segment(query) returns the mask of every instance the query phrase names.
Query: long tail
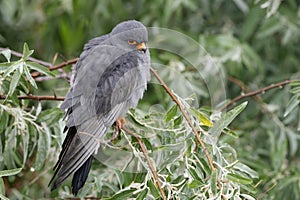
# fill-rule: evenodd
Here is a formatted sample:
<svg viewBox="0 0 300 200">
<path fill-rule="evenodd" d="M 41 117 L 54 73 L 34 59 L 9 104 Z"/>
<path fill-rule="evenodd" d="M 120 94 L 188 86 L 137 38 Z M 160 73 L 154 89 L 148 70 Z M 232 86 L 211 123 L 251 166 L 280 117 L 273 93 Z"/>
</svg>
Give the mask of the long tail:
<svg viewBox="0 0 300 200">
<path fill-rule="evenodd" d="M 80 137 L 78 136 L 76 127 L 69 127 L 67 135 L 62 146 L 62 150 L 60 153 L 59 158 L 54 168 L 55 172 L 52 178 L 49 183 L 49 187 L 52 183 L 51 191 L 55 190 L 58 186 L 64 182 L 72 173 L 74 173 L 72 183 L 72 193 L 77 196 L 78 191 L 82 188 L 87 179 L 91 166 L 93 158 L 93 152 L 88 149 L 94 149 L 93 144 L 95 142 L 89 142 L 90 138 L 83 142 L 87 145 L 91 145 L 90 148 L 84 145 L 82 141 L 82 136 Z"/>
</svg>

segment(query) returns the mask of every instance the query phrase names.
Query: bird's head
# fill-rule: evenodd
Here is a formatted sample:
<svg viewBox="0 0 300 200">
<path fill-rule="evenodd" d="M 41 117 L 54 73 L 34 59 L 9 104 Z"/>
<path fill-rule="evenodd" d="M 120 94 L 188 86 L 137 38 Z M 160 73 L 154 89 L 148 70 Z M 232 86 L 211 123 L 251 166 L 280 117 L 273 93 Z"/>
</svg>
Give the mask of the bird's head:
<svg viewBox="0 0 300 200">
<path fill-rule="evenodd" d="M 137 21 L 133 20 L 128 20 L 130 21 L 126 21 L 119 24 L 112 30 L 110 40 L 111 44 L 127 51 L 132 51 L 137 50 L 145 54 L 147 50 L 148 34 L 146 27 L 141 23 Z"/>
</svg>

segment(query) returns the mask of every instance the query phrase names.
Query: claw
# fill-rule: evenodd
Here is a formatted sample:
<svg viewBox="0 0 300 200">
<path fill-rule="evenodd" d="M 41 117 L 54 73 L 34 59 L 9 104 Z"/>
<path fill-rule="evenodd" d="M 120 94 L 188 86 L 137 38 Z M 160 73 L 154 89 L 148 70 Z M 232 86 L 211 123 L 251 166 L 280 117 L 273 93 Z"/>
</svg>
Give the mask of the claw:
<svg viewBox="0 0 300 200">
<path fill-rule="evenodd" d="M 121 132 L 120 131 L 125 124 L 126 122 L 125 118 L 118 118 L 115 123 L 115 128 L 117 132 Z"/>
<path fill-rule="evenodd" d="M 110 139 L 113 140 L 117 138 L 117 137 L 120 133 L 122 128 L 125 124 L 126 122 L 125 118 L 118 118 L 114 124 L 115 131 L 113 135 L 113 138 Z"/>
</svg>

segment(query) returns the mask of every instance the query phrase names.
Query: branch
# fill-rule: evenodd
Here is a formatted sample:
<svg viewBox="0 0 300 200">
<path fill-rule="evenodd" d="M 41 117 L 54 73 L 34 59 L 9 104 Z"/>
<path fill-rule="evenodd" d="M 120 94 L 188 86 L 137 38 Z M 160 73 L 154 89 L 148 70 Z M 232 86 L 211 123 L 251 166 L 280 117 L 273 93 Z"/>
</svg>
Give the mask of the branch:
<svg viewBox="0 0 300 200">
<path fill-rule="evenodd" d="M 28 61 L 29 60 L 33 62 L 35 62 L 48 67 L 51 67 L 52 65 L 51 63 L 40 60 L 32 57 L 28 57 Z M 12 55 L 19 57 L 22 57 L 23 55 L 24 54 L 15 51 L 8 48 L 4 48 L 0 47 L 0 51 L 9 50 L 10 50 Z"/>
<path fill-rule="evenodd" d="M 51 66 L 48 68 L 50 71 L 56 70 L 62 68 L 71 64 L 73 64 L 77 62 L 78 60 L 78 58 L 73 58 L 75 59 L 68 60 L 57 65 Z M 31 74 L 33 78 L 35 78 L 41 75 L 41 73 L 39 72 L 35 72 Z"/>
<path fill-rule="evenodd" d="M 29 95 L 21 95 L 16 98 L 21 99 L 27 99 L 40 101 L 41 100 L 56 101 L 63 101 L 65 97 L 59 96 L 45 96 Z M 0 95 L 0 99 L 6 99 L 7 97 L 7 95 Z"/>
<path fill-rule="evenodd" d="M 212 160 L 204 143 L 200 137 L 189 116 L 179 101 L 175 96 L 173 93 L 167 86 L 154 69 L 151 67 L 150 69 L 153 74 L 160 83 L 165 90 L 169 95 L 174 102 L 176 103 L 182 114 L 188 123 L 192 130 L 197 140 L 200 144 L 204 152 L 209 163 L 211 169 L 214 170 L 215 168 L 213 164 Z"/>
<path fill-rule="evenodd" d="M 124 126 L 122 126 L 122 130 L 123 130 L 127 133 L 131 135 L 138 141 L 139 145 L 140 146 L 144 156 L 146 159 L 153 176 L 154 179 L 158 187 L 160 192 L 163 199 L 164 200 L 166 200 L 166 196 L 162 187 L 157 173 L 148 155 L 147 150 L 145 145 L 139 136 L 138 136 L 132 131 L 126 127 Z"/>
<path fill-rule="evenodd" d="M 250 92 L 241 95 L 237 97 L 232 100 L 227 104 L 220 109 L 223 110 L 224 110 L 230 106 L 234 104 L 242 99 L 260 94 L 272 89 L 276 88 L 280 88 L 290 83 L 300 81 L 300 79 L 296 79 L 294 80 L 286 80 L 278 83 L 272 84 L 263 88 Z"/>
<path fill-rule="evenodd" d="M 37 82 L 41 82 L 50 80 L 59 79 L 67 79 L 68 81 L 69 77 L 67 74 L 61 74 L 59 75 L 54 76 L 56 77 L 42 76 L 36 77 L 35 80 Z"/>
</svg>

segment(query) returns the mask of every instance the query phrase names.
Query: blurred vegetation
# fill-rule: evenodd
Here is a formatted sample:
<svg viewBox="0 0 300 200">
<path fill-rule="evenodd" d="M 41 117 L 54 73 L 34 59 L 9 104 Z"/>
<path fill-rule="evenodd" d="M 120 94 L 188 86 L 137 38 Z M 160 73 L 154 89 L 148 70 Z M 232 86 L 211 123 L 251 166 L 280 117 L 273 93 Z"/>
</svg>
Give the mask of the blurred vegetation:
<svg viewBox="0 0 300 200">
<path fill-rule="evenodd" d="M 136 133 L 144 136 L 144 141 L 164 183 L 165 191 L 169 198 L 178 199 L 300 199 L 300 152 L 299 148 L 300 134 L 300 81 L 285 86 L 264 92 L 255 98 L 247 98 L 248 104 L 240 102 L 228 112 L 217 113 L 225 102 L 212 100 L 214 95 L 223 91 L 220 83 L 225 84 L 227 102 L 240 95 L 287 79 L 300 79 L 300 3 L 296 0 L 258 0 L 254 1 L 240 0 L 227 1 L 223 0 L 204 1 L 188 0 L 140 0 L 126 1 L 92 0 L 88 1 L 78 0 L 0 0 L 0 46 L 23 53 L 23 58 L 12 56 L 10 50 L 0 51 L 0 95 L 7 95 L 6 99 L 0 101 L 0 198 L 18 199 L 61 198 L 71 197 L 70 190 L 70 183 L 66 183 L 57 190 L 51 193 L 47 185 L 53 173 L 52 168 L 56 161 L 64 137 L 63 130 L 62 112 L 58 108 L 60 101 L 50 101 L 18 100 L 17 96 L 29 94 L 42 95 L 65 95 L 69 87 L 69 78 L 58 78 L 62 73 L 71 74 L 70 65 L 63 70 L 50 72 L 43 66 L 27 60 L 29 56 L 55 64 L 79 56 L 83 46 L 89 39 L 110 32 L 115 25 L 124 20 L 133 19 L 139 20 L 148 27 L 160 27 L 178 31 L 195 40 L 207 51 L 200 56 L 201 67 L 192 66 L 185 58 L 175 54 L 157 49 L 150 49 L 153 65 L 163 79 L 178 96 L 189 112 L 194 124 L 204 129 L 203 138 L 216 167 L 216 171 L 210 169 L 203 150 L 197 144 L 192 132 L 179 111 L 170 98 L 158 84 L 150 84 L 145 96 L 137 108 L 130 111 L 127 118 Z M 137 173 L 122 172 L 95 161 L 86 184 L 79 194 L 80 198 L 85 196 L 112 199 L 159 199 L 159 193 L 149 172 L 141 171 Z M 134 139 L 122 134 L 115 144 L 115 148 L 125 148 L 128 152 L 140 151 Z M 52 80 L 40 81 L 31 78 L 30 72 L 38 71 Z M 177 40 L 173 40 L 174 46 L 188 51 L 190 47 Z M 155 33 L 150 33 L 150 41 L 154 44 L 161 42 Z M 209 74 L 211 61 L 218 70 L 218 75 Z M 148 166 L 142 157 L 136 166 Z M 213 93 L 209 89 L 204 80 L 209 80 Z M 215 137 L 218 141 L 212 142 Z"/>
</svg>

